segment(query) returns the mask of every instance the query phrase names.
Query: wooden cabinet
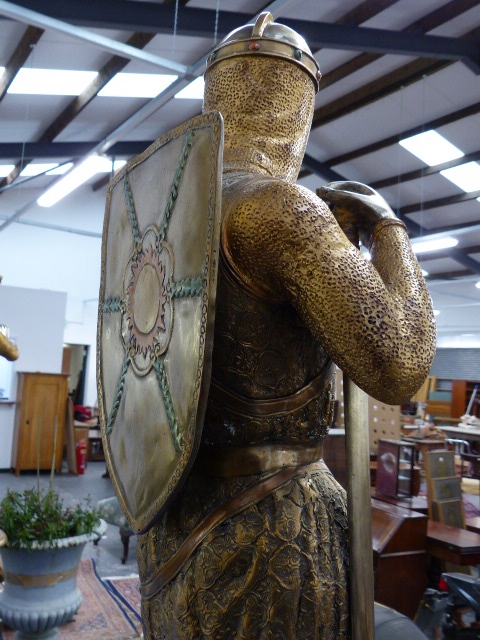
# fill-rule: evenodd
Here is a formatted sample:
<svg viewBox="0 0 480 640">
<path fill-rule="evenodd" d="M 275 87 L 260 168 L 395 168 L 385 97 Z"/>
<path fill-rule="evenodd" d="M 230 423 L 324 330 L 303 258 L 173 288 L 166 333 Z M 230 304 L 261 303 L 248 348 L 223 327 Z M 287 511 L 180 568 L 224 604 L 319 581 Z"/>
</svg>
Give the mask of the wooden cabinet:
<svg viewBox="0 0 480 640">
<path fill-rule="evenodd" d="M 426 586 L 426 570 L 427 566 L 426 545 L 428 519 L 426 515 L 374 499 L 372 499 L 372 532 L 375 590 L 375 601 L 393 608 L 411 618 L 415 616 Z"/>
<path fill-rule="evenodd" d="M 40 471 L 51 469 L 53 450 L 55 445 L 55 469 L 61 472 L 68 391 L 68 376 L 63 374 L 35 373 L 20 372 L 18 376 L 17 398 L 11 466 L 17 476 L 23 470 L 37 470 L 37 458 Z M 57 426 L 55 435 L 55 421 Z"/>
<path fill-rule="evenodd" d="M 456 380 L 452 380 L 452 390 L 451 413 L 452 417 L 459 418 L 465 414 L 476 385 L 480 385 L 479 381 Z M 480 412 L 479 407 L 480 393 L 476 393 L 475 400 L 470 410 L 470 414 L 479 417 Z"/>
<path fill-rule="evenodd" d="M 413 493 L 415 445 L 404 441 L 397 440 L 379 439 L 378 444 L 377 466 L 376 477 L 376 490 L 388 496 L 411 497 Z"/>
</svg>

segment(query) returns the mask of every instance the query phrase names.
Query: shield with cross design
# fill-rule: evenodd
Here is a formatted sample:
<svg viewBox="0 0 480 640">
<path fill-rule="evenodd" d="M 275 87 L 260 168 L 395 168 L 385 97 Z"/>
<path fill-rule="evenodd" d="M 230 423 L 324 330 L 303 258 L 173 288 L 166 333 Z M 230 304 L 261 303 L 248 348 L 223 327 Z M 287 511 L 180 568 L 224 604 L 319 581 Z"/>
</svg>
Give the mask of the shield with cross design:
<svg viewBox="0 0 480 640">
<path fill-rule="evenodd" d="M 122 507 L 136 533 L 147 531 L 181 486 L 193 462 L 199 443 L 209 387 L 220 230 L 223 123 L 219 112 L 210 112 L 194 118 L 160 138 L 143 153 L 132 160 L 113 178 L 108 188 L 102 247 L 102 271 L 99 301 L 97 348 L 97 379 L 101 428 L 107 465 Z"/>
</svg>

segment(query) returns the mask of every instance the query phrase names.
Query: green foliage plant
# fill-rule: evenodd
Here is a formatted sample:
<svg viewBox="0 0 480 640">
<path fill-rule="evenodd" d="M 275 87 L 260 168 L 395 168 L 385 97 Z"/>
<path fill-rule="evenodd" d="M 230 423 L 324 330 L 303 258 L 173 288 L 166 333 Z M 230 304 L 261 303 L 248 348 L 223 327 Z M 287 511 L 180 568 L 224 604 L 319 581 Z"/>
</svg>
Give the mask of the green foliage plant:
<svg viewBox="0 0 480 640">
<path fill-rule="evenodd" d="M 0 530 L 4 531 L 7 537 L 9 548 L 17 548 L 31 549 L 34 542 L 46 542 L 55 547 L 55 540 L 91 533 L 99 521 L 99 517 L 95 509 L 91 507 L 88 499 L 73 506 L 65 507 L 62 500 L 54 490 L 27 489 L 21 492 L 8 489 L 6 495 L 0 503 Z"/>
</svg>

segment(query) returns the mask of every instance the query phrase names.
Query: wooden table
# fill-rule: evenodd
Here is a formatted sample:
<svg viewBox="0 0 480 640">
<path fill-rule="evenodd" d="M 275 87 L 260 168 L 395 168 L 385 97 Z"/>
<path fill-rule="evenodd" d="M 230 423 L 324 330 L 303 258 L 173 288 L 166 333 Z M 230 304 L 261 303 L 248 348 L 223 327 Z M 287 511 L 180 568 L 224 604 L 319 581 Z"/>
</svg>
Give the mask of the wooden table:
<svg viewBox="0 0 480 640">
<path fill-rule="evenodd" d="M 426 545 L 426 550 L 428 554 L 441 560 L 463 566 L 475 565 L 480 564 L 480 534 L 429 520 L 428 523 Z"/>
<path fill-rule="evenodd" d="M 475 516 L 477 517 L 470 518 L 466 520 L 465 525 L 466 529 L 470 531 L 472 531 L 478 534 L 480 534 L 480 516 Z"/>
<path fill-rule="evenodd" d="M 476 427 L 468 427 L 445 425 L 438 425 L 438 428 L 444 432 L 450 438 L 454 438 L 472 441 L 480 441 L 480 428 Z"/>
<path fill-rule="evenodd" d="M 424 514 L 428 514 L 428 504 L 426 496 L 398 497 L 394 497 L 385 495 L 379 492 L 373 487 L 371 491 L 372 498 L 382 501 L 395 506 L 404 508 Z"/>
</svg>

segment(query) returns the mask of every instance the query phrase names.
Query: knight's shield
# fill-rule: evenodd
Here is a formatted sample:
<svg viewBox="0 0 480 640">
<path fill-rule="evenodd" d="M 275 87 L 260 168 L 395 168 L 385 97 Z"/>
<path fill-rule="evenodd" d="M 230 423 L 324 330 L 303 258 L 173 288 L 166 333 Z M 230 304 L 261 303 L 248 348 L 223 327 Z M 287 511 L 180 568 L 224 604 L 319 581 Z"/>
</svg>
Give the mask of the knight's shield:
<svg viewBox="0 0 480 640">
<path fill-rule="evenodd" d="M 142 533 L 150 527 L 181 486 L 194 460 L 200 439 L 210 378 L 220 227 L 223 126 L 220 114 L 213 112 L 192 119 L 159 139 L 142 154 L 133 159 L 112 179 L 108 190 L 102 248 L 102 273 L 99 302 L 97 361 L 98 390 L 101 426 L 107 465 L 119 499 L 133 529 Z"/>
</svg>

